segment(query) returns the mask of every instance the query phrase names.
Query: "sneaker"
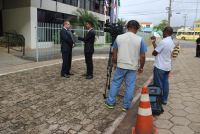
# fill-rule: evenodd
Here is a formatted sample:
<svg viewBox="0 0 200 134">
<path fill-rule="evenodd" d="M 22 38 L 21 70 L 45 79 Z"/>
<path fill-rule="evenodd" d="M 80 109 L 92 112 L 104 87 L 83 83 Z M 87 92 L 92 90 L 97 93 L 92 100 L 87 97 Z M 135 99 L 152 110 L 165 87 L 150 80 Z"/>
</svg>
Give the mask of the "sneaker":
<svg viewBox="0 0 200 134">
<path fill-rule="evenodd" d="M 162 104 L 165 105 L 167 104 L 167 101 L 162 101 Z"/>
<path fill-rule="evenodd" d="M 129 108 L 122 108 L 122 111 L 126 112 Z"/>
<path fill-rule="evenodd" d="M 108 104 L 106 100 L 104 104 L 106 104 L 104 105 L 111 109 L 113 109 L 113 106 Z"/>
</svg>

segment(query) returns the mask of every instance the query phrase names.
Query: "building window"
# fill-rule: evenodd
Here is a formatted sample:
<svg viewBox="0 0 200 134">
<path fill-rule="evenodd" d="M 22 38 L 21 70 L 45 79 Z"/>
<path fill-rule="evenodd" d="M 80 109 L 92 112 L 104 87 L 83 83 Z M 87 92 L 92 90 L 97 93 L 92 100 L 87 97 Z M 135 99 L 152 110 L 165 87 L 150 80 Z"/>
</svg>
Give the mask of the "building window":
<svg viewBox="0 0 200 134">
<path fill-rule="evenodd" d="M 104 14 L 104 10 L 103 9 L 104 5 L 104 1 L 100 1 L 100 12 L 98 13 L 103 14 Z"/>
<path fill-rule="evenodd" d="M 94 11 L 94 7 L 95 3 L 93 0 L 91 0 L 90 7 L 90 11 Z"/>
<path fill-rule="evenodd" d="M 52 0 L 54 1 L 61 2 L 59 3 L 64 3 L 69 5 L 76 6 L 77 8 L 78 4 L 78 0 Z"/>
<path fill-rule="evenodd" d="M 46 11 L 44 10 L 38 10 L 37 12 L 38 22 L 46 23 L 47 18 L 46 20 L 47 17 L 46 16 Z"/>
<path fill-rule="evenodd" d="M 65 4 L 71 5 L 69 4 L 71 4 L 70 1 L 72 0 L 65 0 Z"/>
<path fill-rule="evenodd" d="M 80 0 L 80 8 L 86 9 L 85 8 L 85 0 Z"/>
<path fill-rule="evenodd" d="M 78 1 L 76 0 L 71 0 L 71 1 L 70 5 L 75 6 L 77 7 L 78 5 Z"/>
<path fill-rule="evenodd" d="M 146 25 L 146 28 L 150 28 L 150 25 Z"/>
<path fill-rule="evenodd" d="M 0 9 L 0 31 L 3 31 L 3 27 L 2 18 L 2 11 Z M 3 36 L 3 33 L 0 33 L 0 36 Z"/>
<path fill-rule="evenodd" d="M 63 0 L 57 0 L 57 2 L 59 2 L 63 3 L 65 1 Z"/>
<path fill-rule="evenodd" d="M 106 15 L 110 16 L 111 8 L 107 8 L 107 10 Z"/>
<path fill-rule="evenodd" d="M 91 4 L 90 0 L 86 0 L 85 3 L 85 9 L 90 10 L 90 4 Z"/>
<path fill-rule="evenodd" d="M 100 3 L 100 2 L 101 1 L 97 0 L 95 2 L 95 12 L 98 13 L 99 13 Z"/>
<path fill-rule="evenodd" d="M 56 12 L 58 13 L 52 11 L 42 10 L 43 9 L 38 9 L 37 13 L 38 15 L 38 22 L 47 23 L 48 23 L 63 24 L 64 20 L 67 20 L 71 15 L 72 17 L 72 15 L 60 13 Z"/>
<path fill-rule="evenodd" d="M 64 14 L 60 13 L 54 13 L 56 14 L 55 19 L 56 22 L 54 23 L 59 24 L 63 24 L 64 20 Z"/>
<path fill-rule="evenodd" d="M 47 17 L 46 15 L 47 21 L 44 23 L 55 23 L 55 12 L 51 11 L 46 11 L 47 13 Z M 43 11 L 45 11 L 44 9 Z M 39 22 L 39 21 L 38 20 L 38 22 Z"/>
</svg>

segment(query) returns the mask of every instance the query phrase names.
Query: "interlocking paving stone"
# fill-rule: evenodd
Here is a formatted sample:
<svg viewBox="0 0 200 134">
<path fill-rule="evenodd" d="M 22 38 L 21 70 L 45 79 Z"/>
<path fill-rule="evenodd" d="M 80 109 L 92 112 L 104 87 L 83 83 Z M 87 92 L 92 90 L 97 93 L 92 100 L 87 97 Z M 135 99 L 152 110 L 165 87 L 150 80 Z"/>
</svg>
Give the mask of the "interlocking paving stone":
<svg viewBox="0 0 200 134">
<path fill-rule="evenodd" d="M 184 110 L 189 113 L 196 114 L 200 114 L 200 112 L 199 108 L 190 107 L 186 107 Z"/>
<path fill-rule="evenodd" d="M 168 111 L 172 116 L 169 120 L 172 124 L 170 128 L 166 128 L 164 129 L 165 126 L 161 125 L 162 121 L 161 119 L 155 119 L 154 122 L 155 126 L 156 126 L 159 133 L 165 133 L 165 130 L 168 130 L 168 133 L 181 134 L 195 134 L 199 133 L 200 123 L 199 117 L 200 113 L 200 100 L 199 102 L 200 94 L 199 88 L 200 86 L 199 78 L 200 74 L 200 71 L 198 67 L 200 66 L 199 61 L 199 59 L 195 58 L 194 57 L 194 52 L 193 54 L 194 49 L 182 49 L 181 53 L 179 55 L 172 63 L 172 77 L 169 78 L 169 84 L 170 86 L 168 102 L 167 106 L 171 108 L 169 109 L 168 107 L 167 114 L 165 111 L 161 117 L 166 114 L 167 115 L 168 115 Z"/>
<path fill-rule="evenodd" d="M 188 113 L 186 111 L 182 110 L 173 109 L 169 111 L 172 115 L 177 116 L 186 116 Z"/>
<path fill-rule="evenodd" d="M 166 129 L 157 129 L 158 134 L 174 134 L 172 132 Z"/>
<path fill-rule="evenodd" d="M 164 105 L 162 106 L 165 112 L 166 111 L 167 112 L 171 110 L 171 106 L 170 108 L 168 105 Z"/>
<path fill-rule="evenodd" d="M 189 101 L 194 102 L 196 99 L 193 97 L 182 97 L 181 99 L 187 102 Z"/>
<path fill-rule="evenodd" d="M 193 94 L 191 93 L 179 93 L 183 96 L 193 96 Z"/>
<path fill-rule="evenodd" d="M 200 114 L 189 114 L 186 116 L 190 121 L 194 122 L 196 122 L 200 123 Z"/>
<path fill-rule="evenodd" d="M 179 89 L 177 90 L 183 93 L 190 93 L 191 91 L 187 89 Z"/>
<path fill-rule="evenodd" d="M 158 120 L 154 121 L 154 124 L 156 128 L 166 129 L 170 129 L 173 125 L 170 121 L 166 120 L 156 119 Z"/>
<path fill-rule="evenodd" d="M 192 122 L 189 126 L 190 128 L 196 132 L 200 132 L 200 123 Z"/>
<path fill-rule="evenodd" d="M 170 120 L 170 122 L 171 120 L 174 125 L 185 126 L 189 125 L 191 122 L 191 121 L 184 117 L 172 117 Z"/>
<path fill-rule="evenodd" d="M 199 101 L 200 99 L 200 95 L 194 95 L 194 98 L 198 99 Z"/>
<path fill-rule="evenodd" d="M 116 98 L 115 108 L 112 110 L 106 108 L 103 104 L 105 100 L 102 95 L 105 89 L 106 76 L 106 72 L 108 59 L 98 59 L 94 61 L 94 78 L 91 80 L 87 80 L 80 75 L 84 73 L 86 69 L 84 60 L 72 62 L 72 71 L 75 75 L 67 79 L 60 76 L 61 64 L 57 64 L 40 68 L 10 74 L 2 76 L 0 76 L 0 115 L 3 119 L 2 121 L 0 117 L 0 125 L 4 130 L 0 129 L 0 133 L 8 131 L 11 132 L 23 131 L 22 127 L 29 133 L 65 133 L 70 131 L 83 132 L 87 129 L 87 133 L 101 133 L 123 112 L 121 111 L 123 100 L 122 96 Z M 146 62 L 146 66 L 143 71 L 145 75 L 137 76 L 137 85 L 142 86 L 145 81 L 151 76 L 153 67 L 153 62 Z M 125 83 L 123 83 L 119 93 L 124 95 L 125 91 Z M 38 67 L 31 63 L 31 65 L 25 67 Z M 135 92 L 140 88 L 135 87 Z M 39 62 L 34 64 L 40 64 Z"/>
<path fill-rule="evenodd" d="M 158 119 L 170 119 L 172 116 L 169 112 L 165 111 L 165 114 L 162 114 L 158 116 L 154 116 Z"/>
<path fill-rule="evenodd" d="M 194 131 L 189 128 L 186 126 L 173 126 L 171 129 L 171 131 L 175 134 L 194 134 Z"/>
<path fill-rule="evenodd" d="M 169 105 L 172 109 L 184 109 L 185 107 L 183 104 L 173 103 Z"/>
<path fill-rule="evenodd" d="M 198 107 L 200 105 L 198 103 L 194 102 L 184 102 L 183 104 L 188 107 Z"/>
<path fill-rule="evenodd" d="M 184 102 L 182 99 L 176 98 L 171 97 L 171 98 L 168 99 L 173 103 L 179 103 L 180 104 Z"/>
</svg>

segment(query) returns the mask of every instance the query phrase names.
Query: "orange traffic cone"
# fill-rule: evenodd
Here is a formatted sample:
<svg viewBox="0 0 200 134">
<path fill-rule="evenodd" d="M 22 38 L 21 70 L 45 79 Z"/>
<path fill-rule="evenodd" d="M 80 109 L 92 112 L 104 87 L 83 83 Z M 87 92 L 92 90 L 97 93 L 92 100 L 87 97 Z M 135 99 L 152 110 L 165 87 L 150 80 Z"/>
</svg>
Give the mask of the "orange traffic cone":
<svg viewBox="0 0 200 134">
<path fill-rule="evenodd" d="M 136 127 L 132 127 L 132 134 L 158 134 L 156 128 L 154 126 L 152 113 L 151 108 L 149 96 L 148 92 L 148 88 L 147 87 L 143 87 L 142 89 L 142 93 L 140 99 L 140 103 L 138 111 L 137 119 L 136 123 Z"/>
<path fill-rule="evenodd" d="M 172 75 L 173 74 L 169 73 L 169 77 L 172 77 Z"/>
</svg>

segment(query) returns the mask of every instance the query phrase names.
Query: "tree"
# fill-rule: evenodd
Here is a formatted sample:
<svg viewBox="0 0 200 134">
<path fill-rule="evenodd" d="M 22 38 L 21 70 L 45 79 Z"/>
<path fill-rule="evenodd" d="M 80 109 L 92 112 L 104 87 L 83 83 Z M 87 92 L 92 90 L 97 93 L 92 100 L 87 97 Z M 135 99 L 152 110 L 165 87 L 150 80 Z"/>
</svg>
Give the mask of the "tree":
<svg viewBox="0 0 200 134">
<path fill-rule="evenodd" d="M 93 26 L 94 28 L 101 27 L 102 27 L 100 22 L 98 22 L 99 18 L 95 15 L 91 13 L 88 12 L 88 10 L 79 8 L 77 10 L 72 12 L 73 15 L 75 15 L 75 16 L 71 16 L 68 20 L 70 21 L 72 25 L 77 26 L 82 26 L 86 27 L 87 21 L 91 21 L 93 22 Z"/>
<path fill-rule="evenodd" d="M 163 31 L 166 26 L 167 26 L 168 22 L 165 18 L 164 20 L 160 21 L 162 22 L 160 23 L 159 24 L 154 26 L 153 29 L 157 31 Z"/>
<path fill-rule="evenodd" d="M 118 23 L 125 25 L 127 24 L 127 20 L 124 20 L 121 18 L 122 19 L 118 18 Z"/>
</svg>

